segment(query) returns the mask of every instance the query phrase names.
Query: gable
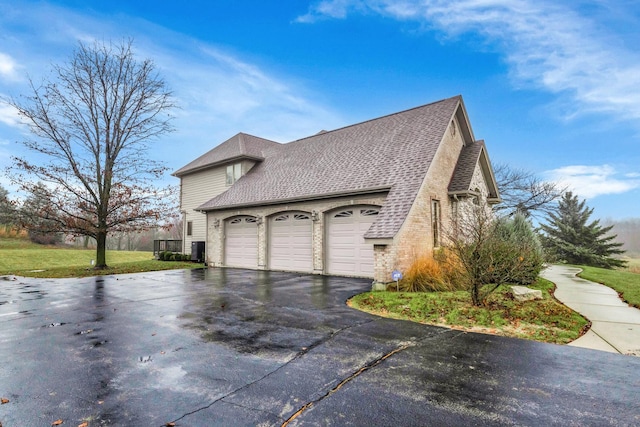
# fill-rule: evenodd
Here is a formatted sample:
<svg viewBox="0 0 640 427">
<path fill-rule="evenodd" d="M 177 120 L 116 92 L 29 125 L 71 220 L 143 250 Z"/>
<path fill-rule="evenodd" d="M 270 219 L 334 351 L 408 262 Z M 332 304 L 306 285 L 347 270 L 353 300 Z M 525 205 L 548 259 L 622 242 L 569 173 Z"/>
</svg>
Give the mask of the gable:
<svg viewBox="0 0 640 427">
<path fill-rule="evenodd" d="M 225 141 L 203 155 L 174 172 L 173 175 L 177 177 L 222 165 L 222 164 L 245 160 L 262 161 L 267 156 L 270 151 L 276 150 L 282 145 L 276 142 L 243 133 L 239 133 Z"/>
<path fill-rule="evenodd" d="M 499 203 L 500 199 L 497 185 L 488 155 L 484 141 L 476 141 L 464 146 L 461 152 L 449 185 L 449 194 L 452 196 L 466 196 L 477 195 L 475 189 L 478 183 L 474 183 L 474 177 L 477 181 L 480 172 L 488 193 L 487 200 L 490 204 Z"/>
<path fill-rule="evenodd" d="M 208 211 L 319 199 L 344 195 L 388 192 L 386 202 L 366 237 L 379 238 L 393 237 L 402 224 L 421 185 L 446 130 L 462 102 L 460 96 L 452 98 L 343 128 L 318 134 L 282 145 L 279 151 L 274 151 L 224 193 L 201 205 L 198 210 Z"/>
</svg>

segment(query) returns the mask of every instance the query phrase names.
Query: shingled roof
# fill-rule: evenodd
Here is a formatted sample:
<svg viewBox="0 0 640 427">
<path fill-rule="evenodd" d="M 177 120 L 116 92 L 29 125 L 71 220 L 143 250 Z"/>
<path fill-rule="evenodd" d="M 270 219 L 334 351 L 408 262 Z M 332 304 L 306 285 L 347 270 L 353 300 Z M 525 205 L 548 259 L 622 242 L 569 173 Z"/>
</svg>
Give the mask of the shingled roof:
<svg viewBox="0 0 640 427">
<path fill-rule="evenodd" d="M 386 201 L 374 223 L 365 235 L 366 238 L 383 239 L 393 238 L 406 218 L 447 128 L 455 114 L 465 114 L 461 96 L 451 98 L 332 131 L 324 132 L 279 146 L 279 149 L 265 152 L 264 160 L 256 165 L 225 192 L 201 205 L 197 210 L 212 211 L 233 208 L 258 206 L 324 198 L 346 194 L 358 194 L 388 191 Z M 470 128 L 463 131 L 472 138 Z M 187 168 L 190 164 L 178 171 L 175 175 Z"/>
<path fill-rule="evenodd" d="M 246 158 L 260 161 L 264 160 L 267 153 L 278 149 L 282 144 L 262 138 L 243 133 L 239 133 L 188 164 L 174 172 L 173 175 L 178 177 L 201 170 L 217 166 L 223 163 L 229 162 Z"/>
<path fill-rule="evenodd" d="M 483 174 L 488 178 L 487 181 L 489 193 L 489 197 L 488 201 L 491 203 L 497 203 L 500 201 L 497 187 L 495 185 L 495 178 L 493 174 L 493 170 L 489 161 L 484 140 L 480 140 L 464 146 L 461 152 L 448 189 L 449 195 L 461 195 L 474 194 L 475 190 L 471 188 L 473 176 L 476 165 L 480 165 Z"/>
</svg>

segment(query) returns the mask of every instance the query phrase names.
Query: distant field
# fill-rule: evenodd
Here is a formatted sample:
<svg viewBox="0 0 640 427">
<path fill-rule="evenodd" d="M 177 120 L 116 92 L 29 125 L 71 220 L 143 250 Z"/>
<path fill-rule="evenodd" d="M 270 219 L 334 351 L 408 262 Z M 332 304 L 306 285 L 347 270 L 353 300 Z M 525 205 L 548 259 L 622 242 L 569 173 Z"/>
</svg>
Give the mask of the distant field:
<svg viewBox="0 0 640 427">
<path fill-rule="evenodd" d="M 95 259 L 95 250 L 73 249 L 50 247 L 34 244 L 26 240 L 0 238 L 0 275 L 10 274 L 41 277 L 69 277 L 90 276 L 99 273 L 93 271 L 91 267 L 91 261 Z M 171 269 L 200 267 L 203 265 L 183 262 L 166 262 L 153 260 L 153 252 L 123 251 L 107 251 L 106 258 L 107 263 L 112 269 L 102 272 L 102 274 L 109 274 Z M 34 270 L 46 270 L 43 272 L 34 272 Z"/>
<path fill-rule="evenodd" d="M 631 258 L 627 259 L 628 262 L 627 269 L 632 272 L 636 273 L 640 273 L 640 258 Z"/>
</svg>

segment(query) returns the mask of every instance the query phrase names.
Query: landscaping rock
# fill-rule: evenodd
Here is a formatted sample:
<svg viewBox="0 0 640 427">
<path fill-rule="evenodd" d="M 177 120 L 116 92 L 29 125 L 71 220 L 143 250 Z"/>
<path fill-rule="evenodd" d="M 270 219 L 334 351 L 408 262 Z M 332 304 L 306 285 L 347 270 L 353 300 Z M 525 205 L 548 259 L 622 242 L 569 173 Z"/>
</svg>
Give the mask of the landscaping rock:
<svg viewBox="0 0 640 427">
<path fill-rule="evenodd" d="M 378 282 L 374 282 L 372 285 L 372 291 L 385 291 L 387 290 L 387 286 L 388 284 Z"/>
<path fill-rule="evenodd" d="M 514 297 L 517 301 L 527 301 L 532 300 L 543 299 L 542 292 L 541 290 L 536 290 L 523 286 L 511 286 L 511 290 Z"/>
</svg>

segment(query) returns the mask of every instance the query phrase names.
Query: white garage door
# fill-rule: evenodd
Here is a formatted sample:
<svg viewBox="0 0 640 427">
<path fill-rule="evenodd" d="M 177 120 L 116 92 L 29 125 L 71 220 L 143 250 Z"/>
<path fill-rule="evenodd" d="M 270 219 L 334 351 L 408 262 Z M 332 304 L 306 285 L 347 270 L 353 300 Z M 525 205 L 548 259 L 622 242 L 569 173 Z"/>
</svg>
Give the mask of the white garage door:
<svg viewBox="0 0 640 427">
<path fill-rule="evenodd" d="M 308 272 L 313 271 L 312 248 L 312 222 L 309 214 L 301 212 L 289 212 L 287 213 L 279 214 L 271 218 L 269 224 L 269 268 L 273 270 L 278 270 Z"/>
<path fill-rule="evenodd" d="M 225 221 L 225 265 L 232 267 L 257 268 L 258 264 L 258 243 L 257 218 L 245 216 L 243 217 L 238 217 Z"/>
<path fill-rule="evenodd" d="M 374 257 L 372 244 L 366 244 L 363 237 L 378 215 L 379 208 L 358 207 L 358 208 L 351 207 L 331 213 L 328 221 L 327 244 L 327 270 L 329 274 L 368 277 L 374 277 Z"/>
</svg>

